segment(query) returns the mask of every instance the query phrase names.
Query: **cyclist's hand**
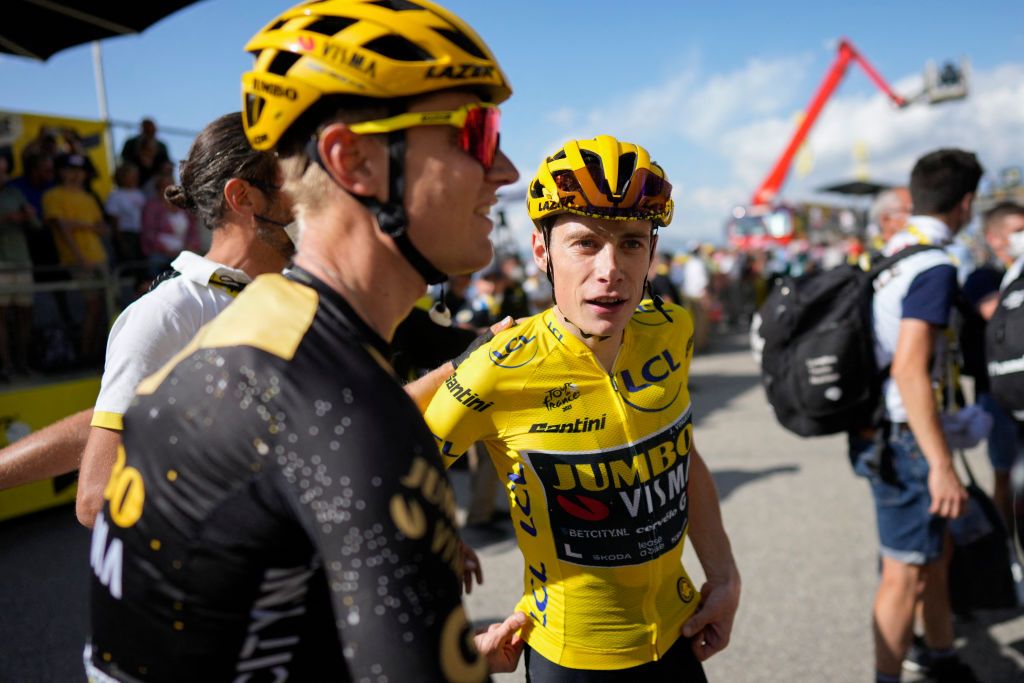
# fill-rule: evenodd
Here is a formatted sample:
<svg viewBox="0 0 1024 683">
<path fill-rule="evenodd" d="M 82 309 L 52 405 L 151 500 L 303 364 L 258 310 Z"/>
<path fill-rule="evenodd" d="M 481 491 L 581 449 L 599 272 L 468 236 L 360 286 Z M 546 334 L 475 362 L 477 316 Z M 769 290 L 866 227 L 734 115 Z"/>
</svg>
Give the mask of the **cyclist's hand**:
<svg viewBox="0 0 1024 683">
<path fill-rule="evenodd" d="M 701 588 L 701 602 L 696 612 L 683 626 L 682 632 L 684 636 L 692 638 L 691 646 L 696 657 L 702 662 L 722 650 L 728 645 L 736 611 L 738 607 L 740 590 L 738 582 L 716 583 L 708 580 Z"/>
<path fill-rule="evenodd" d="M 480 653 L 486 658 L 491 672 L 500 673 L 515 671 L 525 643 L 516 632 L 527 623 L 528 617 L 522 612 L 517 611 L 501 623 L 495 623 L 478 633 L 474 638 L 475 644 Z"/>
</svg>

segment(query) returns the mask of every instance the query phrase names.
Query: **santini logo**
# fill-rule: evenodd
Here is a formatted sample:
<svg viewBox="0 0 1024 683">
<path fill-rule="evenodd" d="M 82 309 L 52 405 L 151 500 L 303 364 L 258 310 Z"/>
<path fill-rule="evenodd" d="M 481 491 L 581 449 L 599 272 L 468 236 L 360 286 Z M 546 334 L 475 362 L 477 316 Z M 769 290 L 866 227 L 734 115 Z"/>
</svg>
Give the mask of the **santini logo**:
<svg viewBox="0 0 1024 683">
<path fill-rule="evenodd" d="M 445 383 L 446 388 L 457 401 L 469 409 L 482 413 L 492 406 L 494 401 L 486 402 L 482 399 L 471 389 L 463 386 L 458 380 L 456 375 L 452 375 Z"/>
<path fill-rule="evenodd" d="M 565 433 L 579 433 L 604 430 L 606 421 L 606 413 L 600 418 L 591 419 L 585 418 L 580 418 L 572 422 L 556 424 L 542 423 L 536 423 L 530 426 L 530 432 Z"/>
</svg>

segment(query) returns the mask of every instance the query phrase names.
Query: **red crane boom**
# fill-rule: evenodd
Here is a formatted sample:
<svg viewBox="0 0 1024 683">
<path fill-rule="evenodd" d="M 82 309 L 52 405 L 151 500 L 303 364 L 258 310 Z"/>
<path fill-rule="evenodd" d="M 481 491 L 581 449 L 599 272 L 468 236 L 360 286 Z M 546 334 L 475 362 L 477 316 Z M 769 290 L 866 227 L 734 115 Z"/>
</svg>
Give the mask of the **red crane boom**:
<svg viewBox="0 0 1024 683">
<path fill-rule="evenodd" d="M 899 107 L 907 106 L 908 102 L 893 91 L 879 74 L 846 38 L 840 40 L 837 57 L 831 68 L 809 104 L 804 117 L 785 150 L 779 158 L 771 171 L 754 194 L 751 203 L 752 207 L 768 205 L 778 193 L 788 174 L 793 158 L 809 132 L 827 101 L 845 75 L 851 60 L 859 64 L 875 84 Z"/>
</svg>

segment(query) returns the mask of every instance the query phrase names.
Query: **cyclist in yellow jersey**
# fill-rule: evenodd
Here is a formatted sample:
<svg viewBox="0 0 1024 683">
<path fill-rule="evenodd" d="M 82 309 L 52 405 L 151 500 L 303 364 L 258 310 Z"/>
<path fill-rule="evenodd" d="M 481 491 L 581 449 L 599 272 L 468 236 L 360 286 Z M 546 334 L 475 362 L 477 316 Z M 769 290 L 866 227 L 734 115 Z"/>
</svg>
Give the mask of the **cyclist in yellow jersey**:
<svg viewBox="0 0 1024 683">
<path fill-rule="evenodd" d="M 715 486 L 694 442 L 688 372 L 693 352 L 693 325 L 686 310 L 655 298 L 642 301 L 659 228 L 671 222 L 671 185 L 643 147 L 603 136 L 569 142 L 542 163 L 528 190 L 529 212 L 537 227 L 532 240 L 533 259 L 552 281 L 556 305 L 506 330 L 454 362 L 456 370 L 436 391 L 425 416 L 449 466 L 476 440 L 484 441 L 507 488 L 513 524 L 524 559 L 524 590 L 518 607 L 533 620 L 525 629 L 528 679 L 534 681 L 705 680 L 700 662 L 727 645 L 740 591 L 740 579 L 722 523 Z M 699 592 L 680 563 L 685 536 L 690 535 L 708 579 Z"/>
</svg>

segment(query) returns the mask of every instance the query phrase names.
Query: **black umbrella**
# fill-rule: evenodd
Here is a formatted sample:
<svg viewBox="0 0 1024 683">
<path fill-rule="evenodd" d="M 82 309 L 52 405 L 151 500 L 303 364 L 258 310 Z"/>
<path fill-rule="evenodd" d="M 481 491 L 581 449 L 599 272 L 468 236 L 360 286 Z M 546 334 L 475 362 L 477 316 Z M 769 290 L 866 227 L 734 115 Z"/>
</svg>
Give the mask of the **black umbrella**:
<svg viewBox="0 0 1024 683">
<path fill-rule="evenodd" d="M 132 1 L 94 0 L 6 0 L 3 4 L 3 19 L 0 23 L 0 51 L 25 57 L 43 60 L 64 49 L 88 42 L 114 36 L 141 32 L 160 19 L 192 3 L 196 0 L 136 0 Z"/>
</svg>

